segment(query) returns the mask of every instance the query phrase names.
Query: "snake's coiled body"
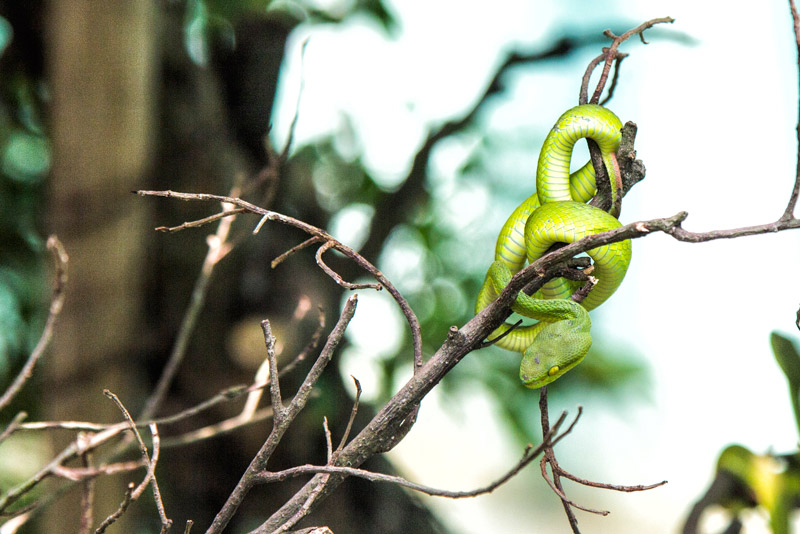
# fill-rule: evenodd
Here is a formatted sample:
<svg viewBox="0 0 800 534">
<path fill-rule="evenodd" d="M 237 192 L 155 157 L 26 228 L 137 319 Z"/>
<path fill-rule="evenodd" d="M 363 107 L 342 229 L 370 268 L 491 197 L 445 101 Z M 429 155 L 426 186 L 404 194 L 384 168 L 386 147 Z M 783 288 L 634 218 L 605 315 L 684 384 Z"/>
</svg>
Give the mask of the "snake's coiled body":
<svg viewBox="0 0 800 534">
<path fill-rule="evenodd" d="M 598 105 L 582 105 L 571 109 L 561 116 L 544 142 L 537 167 L 537 192 L 515 209 L 500 232 L 495 249 L 495 260 L 488 273 L 477 299 L 476 311 L 480 311 L 496 298 L 513 274 L 525 265 L 538 259 L 555 243 L 568 243 L 621 226 L 617 219 L 621 182 L 615 154 L 619 146 L 622 124 L 612 112 Z M 512 309 L 519 314 L 538 320 L 538 324 L 514 329 L 495 343 L 499 346 L 524 353 L 520 375 L 526 386 L 536 388 L 551 382 L 579 363 L 591 346 L 589 310 L 596 308 L 612 295 L 622 282 L 631 259 L 631 241 L 624 241 L 586 251 L 594 263 L 593 276 L 599 281 L 580 305 L 569 299 L 581 284 L 561 278 L 552 280 L 532 297 L 520 293 Z M 613 215 L 586 204 L 596 193 L 595 173 L 591 161 L 570 176 L 569 170 L 572 152 L 576 142 L 587 136 L 598 144 L 611 184 L 613 206 L 617 212 Z M 495 338 L 510 329 L 511 325 L 506 323 L 492 334 Z"/>
</svg>

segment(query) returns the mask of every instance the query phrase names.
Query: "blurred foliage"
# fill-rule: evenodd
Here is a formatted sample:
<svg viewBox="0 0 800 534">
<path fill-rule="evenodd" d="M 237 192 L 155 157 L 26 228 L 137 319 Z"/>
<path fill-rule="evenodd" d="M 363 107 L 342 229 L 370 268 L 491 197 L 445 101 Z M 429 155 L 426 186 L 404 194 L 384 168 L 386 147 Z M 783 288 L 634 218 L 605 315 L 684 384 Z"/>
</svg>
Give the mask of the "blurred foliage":
<svg viewBox="0 0 800 534">
<path fill-rule="evenodd" d="M 31 351 L 39 337 L 46 311 L 46 287 L 43 262 L 44 240 L 39 230 L 44 183 L 50 167 L 50 146 L 43 127 L 42 110 L 46 93 L 36 70 L 36 50 L 21 50 L 18 44 L 11 21 L 0 15 L 0 242 L 4 243 L 0 250 L 0 385 L 8 383 L 24 357 Z"/>
<path fill-rule="evenodd" d="M 769 527 L 773 534 L 790 534 L 793 511 L 800 507 L 800 451 L 784 454 L 757 454 L 738 444 L 734 444 L 723 449 L 717 461 L 715 477 L 705 495 L 693 506 L 683 530 L 684 534 L 697 534 L 702 513 L 710 507 L 720 506 L 730 514 L 730 523 L 723 532 L 733 534 L 741 532 L 743 514 L 752 510 L 761 510 L 767 514 Z M 793 341 L 774 331 L 770 336 L 773 353 L 788 382 L 790 397 L 796 420 L 796 425 L 800 437 L 800 407 L 798 403 L 798 389 L 800 385 L 800 352 Z"/>
</svg>

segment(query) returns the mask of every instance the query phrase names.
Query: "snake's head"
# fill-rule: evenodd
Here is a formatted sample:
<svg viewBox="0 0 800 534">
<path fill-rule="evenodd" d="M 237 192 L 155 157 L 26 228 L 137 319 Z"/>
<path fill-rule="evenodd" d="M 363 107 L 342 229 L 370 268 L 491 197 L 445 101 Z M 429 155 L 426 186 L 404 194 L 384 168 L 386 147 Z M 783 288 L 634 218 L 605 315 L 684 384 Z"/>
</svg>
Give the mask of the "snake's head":
<svg viewBox="0 0 800 534">
<path fill-rule="evenodd" d="M 533 389 L 539 388 L 552 382 L 580 363 L 587 353 L 591 345 L 591 338 L 588 331 L 577 331 L 571 321 L 559 321 L 549 325 L 542 330 L 531 345 L 524 352 L 520 370 L 520 378 L 526 387 Z"/>
</svg>

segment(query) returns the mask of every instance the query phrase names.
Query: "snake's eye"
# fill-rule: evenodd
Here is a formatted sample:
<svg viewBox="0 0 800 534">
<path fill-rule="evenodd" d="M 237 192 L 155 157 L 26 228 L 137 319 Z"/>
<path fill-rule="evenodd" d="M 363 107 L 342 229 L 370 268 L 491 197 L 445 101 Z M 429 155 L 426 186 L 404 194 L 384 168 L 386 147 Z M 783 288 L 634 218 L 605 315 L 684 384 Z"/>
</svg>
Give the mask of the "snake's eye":
<svg viewBox="0 0 800 534">
<path fill-rule="evenodd" d="M 553 376 L 557 374 L 559 370 L 559 366 L 555 366 L 549 369 L 548 374 L 550 376 Z"/>
</svg>

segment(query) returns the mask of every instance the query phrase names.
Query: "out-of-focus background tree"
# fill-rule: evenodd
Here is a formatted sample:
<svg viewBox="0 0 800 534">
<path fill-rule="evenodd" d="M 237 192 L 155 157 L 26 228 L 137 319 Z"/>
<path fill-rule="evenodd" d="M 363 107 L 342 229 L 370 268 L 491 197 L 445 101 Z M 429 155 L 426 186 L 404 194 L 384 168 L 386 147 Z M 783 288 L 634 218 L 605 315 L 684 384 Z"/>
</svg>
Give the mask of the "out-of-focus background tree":
<svg viewBox="0 0 800 534">
<path fill-rule="evenodd" d="M 383 0 L 271 2 L 267 0 L 59 1 L 0 2 L 0 159 L 0 371 L 7 382 L 38 337 L 46 307 L 43 235 L 58 233 L 71 256 L 67 303 L 46 363 L 19 403 L 43 418 L 117 422 L 119 412 L 101 396 L 103 387 L 117 392 L 133 413 L 140 413 L 171 349 L 205 253 L 207 229 L 164 235 L 151 230 L 211 214 L 216 206 L 139 199 L 128 191 L 144 188 L 227 194 L 236 184 L 249 184 L 248 200 L 327 229 L 379 266 L 407 297 L 422 323 L 426 355 L 440 345 L 450 326 L 468 320 L 502 220 L 533 188 L 532 176 L 542 138 L 559 113 L 576 102 L 580 74 L 605 41 L 602 29 L 622 31 L 642 21 L 619 5 L 569 18 L 579 3 L 558 9 L 503 4 L 481 19 L 477 5 L 431 5 L 426 13 Z M 306 237 L 283 227 L 266 225 L 258 235 L 245 240 L 216 268 L 187 358 L 159 414 L 195 405 L 227 386 L 250 381 L 264 354 L 259 320 L 269 317 L 285 358 L 291 358 L 312 336 L 318 305 L 334 323 L 343 291 L 317 268 L 311 251 L 303 251 L 272 271 L 269 261 Z M 323 378 L 317 396 L 285 440 L 274 468 L 324 460 L 323 415 L 340 436 L 349 415 L 353 373 L 363 382 L 366 400 L 377 406 L 410 373 L 410 339 L 397 312 L 382 297 L 365 293 L 346 348 Z M 466 432 L 460 439 L 489 443 L 487 466 L 507 465 L 539 434 L 537 396 L 518 385 L 518 356 L 489 348 L 465 359 L 438 389 L 437 397 L 421 407 L 460 422 L 485 421 L 481 437 Z M 633 414 L 635 406 L 661 401 L 644 358 L 659 352 L 651 346 L 635 348 L 637 320 L 615 308 L 596 321 L 623 322 L 625 331 L 601 335 L 587 360 L 552 388 L 551 400 L 560 407 L 592 403 L 594 412 Z M 203 528 L 215 514 L 268 432 L 269 422 L 230 435 L 162 454 L 159 477 L 170 517 L 179 525 L 190 518 Z M 313 516 L 338 532 L 436 532 L 471 528 L 445 511 L 444 526 L 412 493 L 351 479 Z M 633 45 L 636 56 L 625 63 L 615 103 L 625 112 L 673 104 L 641 80 L 677 94 L 687 79 L 666 61 L 657 70 L 645 67 L 671 50 L 698 45 L 682 33 L 653 30 L 651 49 Z M 299 481 L 254 491 L 230 529 L 238 532 L 255 525 L 293 493 Z M 497 525 L 530 499 L 560 507 L 532 471 L 513 486 L 514 497 L 493 504 Z M 62 499 L 37 521 L 41 532 L 55 532 L 77 523 L 77 497 Z M 125 478 L 101 482 L 98 518 L 115 509 L 121 498 Z M 146 503 L 128 513 L 123 532 L 150 531 L 158 524 Z M 387 56 L 351 57 L 344 47 L 318 52 L 344 35 L 359 48 L 374 46 Z M 297 110 L 296 140 L 276 179 L 264 172 L 283 149 Z M 634 484 L 673 476 L 667 468 L 618 474 Z M 414 444 L 395 463 L 423 465 L 431 450 Z M 459 79 L 459 94 L 431 100 L 442 77 Z M 488 89 L 487 85 L 512 51 L 527 56 Z M 356 267 L 329 254 L 328 261 L 347 281 L 359 279 Z M 406 101 L 369 88 L 382 88 L 394 71 Z M 66 443 L 61 435 L 21 446 L 32 452 Z M 202 417 L 209 424 L 234 413 L 227 406 Z M 489 480 L 493 473 L 478 456 L 469 465 Z M 452 473 L 437 485 L 475 484 Z M 631 304 L 640 317 L 659 297 Z M 576 449 L 594 449 L 585 434 L 576 438 Z M 657 124 L 642 112 L 644 138 Z M 650 144 L 644 160 L 652 170 L 657 149 Z M 392 469 L 383 458 L 367 466 L 379 470 Z M 698 490 L 670 509 L 686 509 Z M 686 350 L 674 359 L 687 362 L 696 356 Z M 324 109 L 326 91 L 339 106 Z M 658 193 L 671 187 L 659 173 Z M 239 231 L 256 221 L 236 220 Z M 680 13 L 642 13 L 645 18 Z"/>
</svg>

